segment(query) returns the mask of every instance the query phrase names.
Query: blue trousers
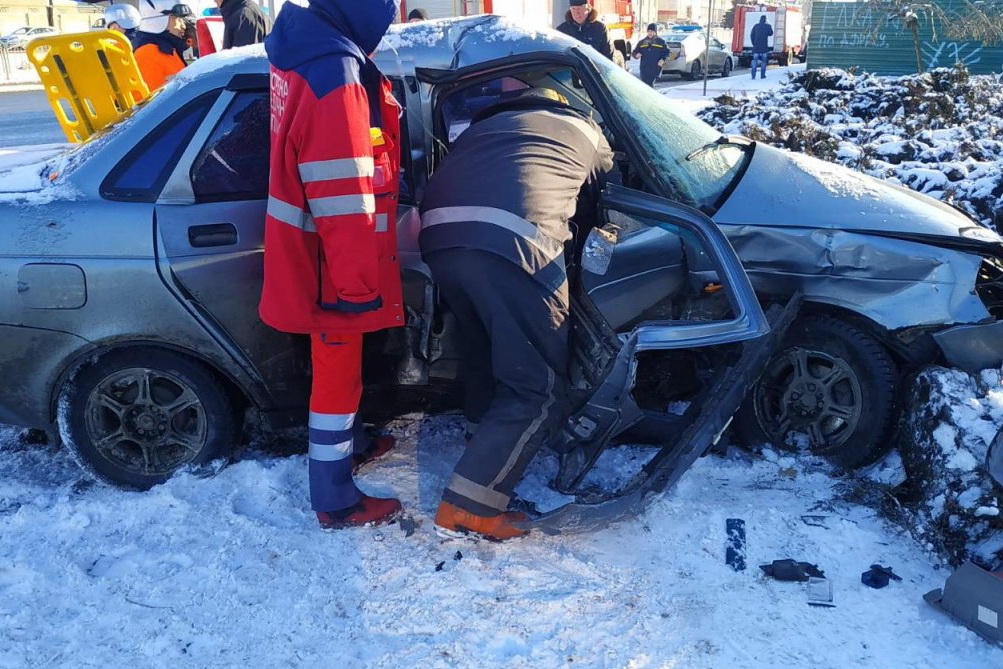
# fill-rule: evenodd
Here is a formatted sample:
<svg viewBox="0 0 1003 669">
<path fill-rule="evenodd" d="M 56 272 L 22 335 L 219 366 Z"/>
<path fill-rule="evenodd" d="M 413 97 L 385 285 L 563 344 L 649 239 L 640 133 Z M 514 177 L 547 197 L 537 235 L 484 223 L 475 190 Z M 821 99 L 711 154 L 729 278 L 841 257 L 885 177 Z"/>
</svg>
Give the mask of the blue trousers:
<svg viewBox="0 0 1003 669">
<path fill-rule="evenodd" d="M 765 79 L 766 73 L 766 69 L 768 58 L 768 53 L 754 53 L 752 57 L 751 70 L 752 79 L 756 78 L 757 63 L 761 64 L 761 77 Z"/>
</svg>

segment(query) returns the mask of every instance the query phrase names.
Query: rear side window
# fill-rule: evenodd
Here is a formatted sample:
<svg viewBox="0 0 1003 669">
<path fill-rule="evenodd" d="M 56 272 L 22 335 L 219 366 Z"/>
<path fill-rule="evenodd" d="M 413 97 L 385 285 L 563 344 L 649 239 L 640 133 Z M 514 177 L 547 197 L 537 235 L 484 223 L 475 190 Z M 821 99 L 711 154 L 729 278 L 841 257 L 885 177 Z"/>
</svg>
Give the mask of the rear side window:
<svg viewBox="0 0 1003 669">
<path fill-rule="evenodd" d="M 209 201 L 261 199 L 267 198 L 269 166 L 269 100 L 267 91 L 247 91 L 236 95 L 192 165 L 191 175 L 193 191 L 197 201 Z"/>
<path fill-rule="evenodd" d="M 135 146 L 107 176 L 101 187 L 101 194 L 108 199 L 138 201 L 155 201 L 168 177 L 218 94 L 218 90 L 196 98 L 173 114 Z"/>
</svg>

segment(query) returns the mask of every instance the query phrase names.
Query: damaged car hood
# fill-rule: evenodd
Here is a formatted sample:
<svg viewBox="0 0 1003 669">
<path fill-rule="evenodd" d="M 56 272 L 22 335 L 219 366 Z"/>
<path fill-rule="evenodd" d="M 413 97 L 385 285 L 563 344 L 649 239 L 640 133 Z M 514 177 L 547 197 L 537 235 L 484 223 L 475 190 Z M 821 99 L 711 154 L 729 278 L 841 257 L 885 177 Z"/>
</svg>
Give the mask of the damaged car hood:
<svg viewBox="0 0 1003 669">
<path fill-rule="evenodd" d="M 927 197 L 820 160 L 758 144 L 744 176 L 714 218 L 729 237 L 759 294 L 803 293 L 806 301 L 829 304 L 858 313 L 891 331 L 916 326 L 986 322 L 991 317 L 974 288 L 983 257 L 973 248 L 999 248 L 1001 238 L 952 208 Z"/>
<path fill-rule="evenodd" d="M 975 235 L 984 241 L 1001 241 L 998 236 L 982 227 L 961 212 L 932 198 L 819 159 L 757 143 L 748 168 L 730 196 L 714 217 L 719 223 L 727 225 L 760 225 L 784 227 L 839 229 L 845 231 L 918 234 L 952 237 Z"/>
</svg>

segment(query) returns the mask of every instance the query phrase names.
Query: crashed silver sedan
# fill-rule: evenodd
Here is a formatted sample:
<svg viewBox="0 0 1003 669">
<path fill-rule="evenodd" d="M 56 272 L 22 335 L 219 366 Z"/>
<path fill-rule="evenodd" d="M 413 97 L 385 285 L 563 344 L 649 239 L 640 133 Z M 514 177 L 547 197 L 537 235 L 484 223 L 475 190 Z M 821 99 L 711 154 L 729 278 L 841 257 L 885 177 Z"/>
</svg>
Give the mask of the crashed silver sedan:
<svg viewBox="0 0 1003 669">
<path fill-rule="evenodd" d="M 811 448 L 850 468 L 874 460 L 891 444 L 903 375 L 936 359 L 971 370 L 1001 363 L 1003 346 L 1003 240 L 947 205 L 836 166 L 714 131 L 613 64 L 556 32 L 530 32 L 495 16 L 395 26 L 375 55 L 404 110 L 401 191 L 397 224 L 407 313 L 407 327 L 373 336 L 367 344 L 366 379 L 379 407 L 404 405 L 410 397 L 446 396 L 456 376 L 455 329 L 417 252 L 417 207 L 430 172 L 480 108 L 530 85 L 553 88 L 597 119 L 618 159 L 602 203 L 602 227 L 586 232 L 581 256 L 571 260 L 575 299 L 574 378 L 579 399 L 556 446 L 564 455 L 559 487 L 573 489 L 605 444 L 618 438 L 667 443 L 707 419 L 706 439 L 689 449 L 702 452 L 731 420 L 745 441 Z M 309 385 L 305 341 L 264 327 L 257 317 L 268 168 L 268 77 L 263 51 L 252 47 L 201 59 L 128 117 L 81 146 L 42 156 L 9 156 L 0 204 L 0 422 L 57 432 L 84 465 L 112 482 L 147 488 L 178 470 L 227 455 L 249 423 L 271 430 L 303 422 Z M 752 355 L 752 343 L 768 339 L 765 311 L 796 296 L 800 306 L 784 337 Z"/>
</svg>

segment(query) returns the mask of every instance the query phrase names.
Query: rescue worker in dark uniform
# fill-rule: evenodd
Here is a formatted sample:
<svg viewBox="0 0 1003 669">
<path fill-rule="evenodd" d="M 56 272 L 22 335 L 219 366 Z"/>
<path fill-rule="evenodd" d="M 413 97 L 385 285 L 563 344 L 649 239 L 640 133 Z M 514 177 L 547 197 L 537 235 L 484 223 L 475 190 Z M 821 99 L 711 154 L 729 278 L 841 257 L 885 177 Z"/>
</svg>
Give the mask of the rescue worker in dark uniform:
<svg viewBox="0 0 1003 669">
<path fill-rule="evenodd" d="M 255 0 L 215 0 L 224 24 L 224 31 L 222 49 L 226 49 L 262 43 L 271 28 L 272 21 L 264 12 Z"/>
<path fill-rule="evenodd" d="M 526 515 L 506 509 L 514 489 L 536 451 L 564 416 L 569 356 L 569 300 L 564 251 L 572 236 L 568 226 L 580 193 L 598 193 L 593 186 L 613 166 L 612 152 L 599 127 L 550 89 L 530 89 L 518 97 L 493 104 L 475 115 L 469 128 L 459 136 L 429 182 L 421 207 L 420 246 L 441 294 L 459 323 L 466 417 L 473 426 L 472 436 L 445 490 L 434 523 L 442 535 L 471 534 L 504 541 L 527 533 L 516 525 Z M 596 209 L 596 197 L 582 207 Z"/>
<path fill-rule="evenodd" d="M 647 26 L 647 36 L 640 41 L 633 52 L 633 58 L 640 59 L 640 79 L 645 83 L 653 87 L 656 80 L 661 73 L 663 63 L 670 53 L 666 42 L 661 38 L 657 36 L 657 25 L 652 23 Z"/>
<path fill-rule="evenodd" d="M 592 47 L 611 60 L 614 58 L 608 35 L 606 26 L 597 19 L 598 13 L 591 5 L 589 0 L 570 0 L 570 7 L 565 17 L 565 21 L 558 26 L 557 30 L 578 40 Z"/>
</svg>

